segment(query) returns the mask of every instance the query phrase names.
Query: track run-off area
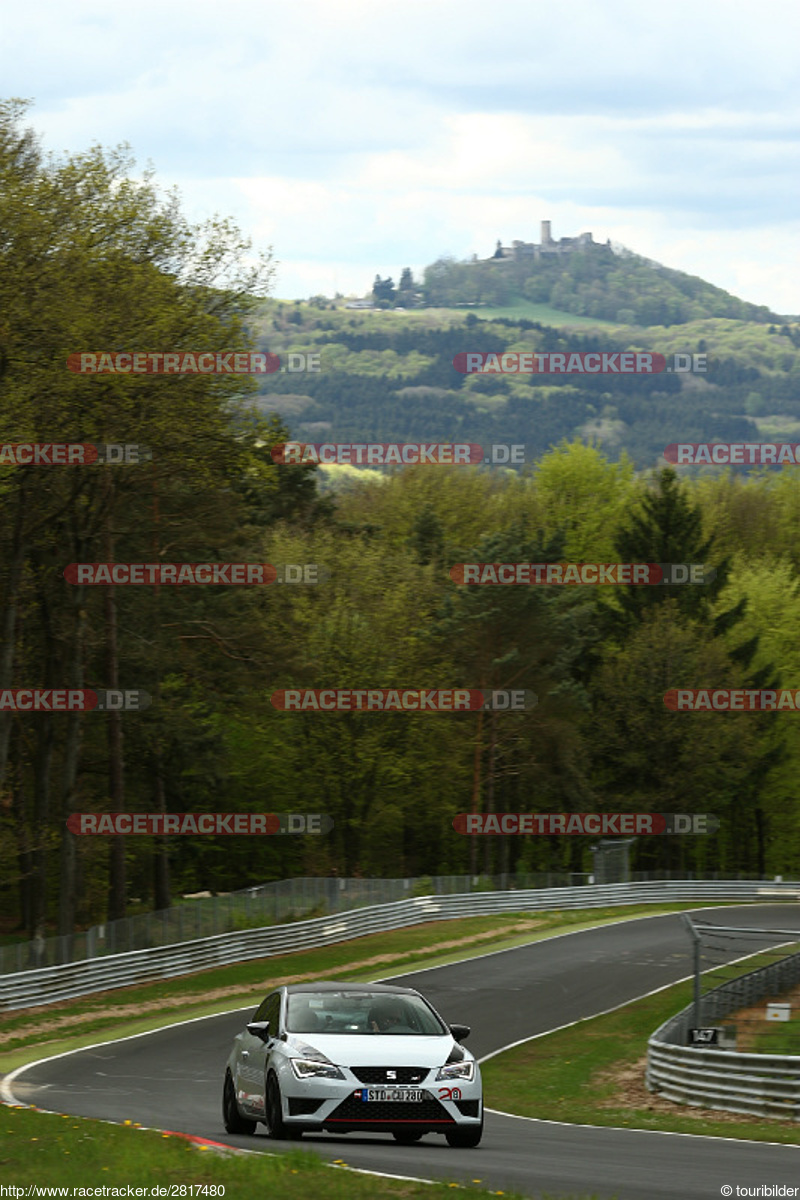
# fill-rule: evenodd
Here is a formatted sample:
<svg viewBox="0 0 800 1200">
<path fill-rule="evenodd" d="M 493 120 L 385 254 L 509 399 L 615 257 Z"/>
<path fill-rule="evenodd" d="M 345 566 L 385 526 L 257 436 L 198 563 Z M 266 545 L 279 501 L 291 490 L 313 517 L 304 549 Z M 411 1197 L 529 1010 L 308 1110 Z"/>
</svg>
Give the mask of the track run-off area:
<svg viewBox="0 0 800 1200">
<path fill-rule="evenodd" d="M 251 1006 L 45 1059 L 13 1071 L 3 1082 L 3 1099 L 48 1110 L 181 1132 L 249 1150 L 275 1152 L 300 1146 L 353 1167 L 400 1176 L 469 1182 L 479 1176 L 483 1187 L 540 1195 L 594 1195 L 601 1200 L 703 1200 L 736 1193 L 736 1188 L 783 1185 L 800 1188 L 800 1148 L 773 1143 L 559 1123 L 519 1117 L 487 1109 L 483 1142 L 474 1150 L 451 1149 L 441 1137 L 428 1135 L 417 1144 L 402 1147 L 386 1134 L 305 1135 L 300 1144 L 268 1140 L 261 1125 L 254 1137 L 230 1136 L 223 1129 L 220 1104 L 225 1064 L 234 1038 L 257 1006 Z M 448 1021 L 471 1025 L 469 1048 L 482 1060 L 520 1042 L 622 1005 L 691 976 L 691 944 L 678 913 L 630 919 L 588 930 L 559 934 L 527 945 L 382 979 L 421 990 Z M 796 929 L 800 941 L 800 905 L 750 904 L 694 910 L 696 917 L 716 924 Z"/>
</svg>

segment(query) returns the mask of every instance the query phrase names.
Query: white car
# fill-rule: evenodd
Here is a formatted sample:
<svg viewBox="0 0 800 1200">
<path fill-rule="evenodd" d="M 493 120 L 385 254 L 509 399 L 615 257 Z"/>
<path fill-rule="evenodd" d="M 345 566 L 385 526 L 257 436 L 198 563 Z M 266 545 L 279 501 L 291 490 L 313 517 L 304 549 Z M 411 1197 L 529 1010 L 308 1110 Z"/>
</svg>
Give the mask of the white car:
<svg viewBox="0 0 800 1200">
<path fill-rule="evenodd" d="M 268 995 L 244 1031 L 237 1036 L 227 1064 L 223 1093 L 223 1118 L 228 1134 L 251 1134 L 260 1121 L 275 1139 L 296 1138 L 306 1131 L 340 1133 L 357 1131 L 390 1132 L 398 1142 L 413 1143 L 427 1133 L 442 1133 L 453 1147 L 476 1147 L 483 1131 L 483 1099 L 479 1067 L 473 1056 L 459 1044 L 471 1031 L 466 1025 L 448 1025 L 416 990 L 378 984 L 326 982 L 282 986 Z"/>
</svg>

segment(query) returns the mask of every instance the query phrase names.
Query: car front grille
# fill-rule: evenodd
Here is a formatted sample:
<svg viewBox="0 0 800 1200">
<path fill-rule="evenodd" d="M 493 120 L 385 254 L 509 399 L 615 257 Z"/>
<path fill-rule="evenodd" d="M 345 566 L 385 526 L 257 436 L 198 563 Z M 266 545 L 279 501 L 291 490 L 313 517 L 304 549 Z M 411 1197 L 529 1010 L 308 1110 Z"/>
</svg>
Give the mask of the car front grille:
<svg viewBox="0 0 800 1200">
<path fill-rule="evenodd" d="M 390 1122 L 405 1124 L 417 1121 L 429 1123 L 454 1124 L 453 1119 L 438 1101 L 432 1098 L 418 1102 L 365 1102 L 351 1095 L 338 1106 L 326 1120 L 334 1123 L 343 1122 L 357 1123 Z"/>
<path fill-rule="evenodd" d="M 417 1084 L 421 1083 L 429 1073 L 430 1068 L 413 1066 L 401 1067 L 390 1067 L 354 1066 L 350 1069 L 359 1081 L 367 1085 Z M 390 1079 L 389 1072 L 394 1073 Z"/>
</svg>

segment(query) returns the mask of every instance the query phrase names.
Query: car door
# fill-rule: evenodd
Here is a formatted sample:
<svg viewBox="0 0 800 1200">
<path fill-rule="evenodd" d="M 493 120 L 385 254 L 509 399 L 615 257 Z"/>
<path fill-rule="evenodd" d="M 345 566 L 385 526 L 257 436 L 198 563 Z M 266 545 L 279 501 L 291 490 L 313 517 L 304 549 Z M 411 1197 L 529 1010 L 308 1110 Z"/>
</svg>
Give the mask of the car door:
<svg viewBox="0 0 800 1200">
<path fill-rule="evenodd" d="M 263 1117 L 265 1110 L 265 1087 L 267 1058 L 279 1030 L 281 998 L 280 991 L 269 995 L 256 1014 L 254 1021 L 269 1022 L 269 1039 L 266 1043 L 262 1038 L 248 1034 L 250 1041 L 248 1045 L 248 1087 L 253 1107 L 249 1110 L 251 1114 Z"/>
<path fill-rule="evenodd" d="M 251 1117 L 263 1118 L 265 1109 L 265 1074 L 267 1051 L 267 1046 L 262 1038 L 245 1030 L 239 1035 L 240 1045 L 238 1057 L 236 1087 L 241 1109 Z M 280 993 L 276 992 L 267 997 L 252 1018 L 252 1022 L 269 1022 L 271 1040 L 277 1035 L 280 1010 Z"/>
</svg>

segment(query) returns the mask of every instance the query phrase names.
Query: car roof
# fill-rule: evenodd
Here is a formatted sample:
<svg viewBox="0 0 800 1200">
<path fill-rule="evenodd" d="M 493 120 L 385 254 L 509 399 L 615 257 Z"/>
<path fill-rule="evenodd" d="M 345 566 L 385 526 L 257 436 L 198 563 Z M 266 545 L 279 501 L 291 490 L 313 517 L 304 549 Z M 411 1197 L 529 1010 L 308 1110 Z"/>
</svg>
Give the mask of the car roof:
<svg viewBox="0 0 800 1200">
<path fill-rule="evenodd" d="M 315 983 L 311 982 L 288 985 L 284 985 L 287 994 L 292 994 L 314 992 L 356 992 L 360 993 L 369 992 L 391 994 L 420 995 L 415 989 L 401 987 L 393 985 L 366 983 L 324 981 Z"/>
</svg>

